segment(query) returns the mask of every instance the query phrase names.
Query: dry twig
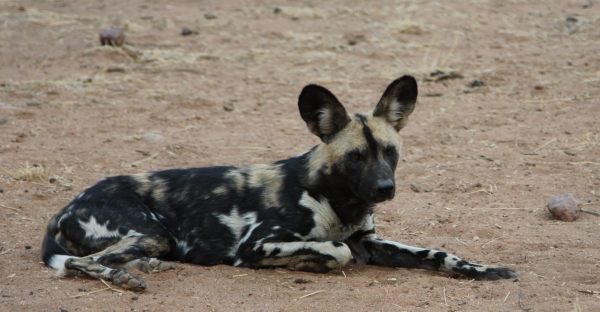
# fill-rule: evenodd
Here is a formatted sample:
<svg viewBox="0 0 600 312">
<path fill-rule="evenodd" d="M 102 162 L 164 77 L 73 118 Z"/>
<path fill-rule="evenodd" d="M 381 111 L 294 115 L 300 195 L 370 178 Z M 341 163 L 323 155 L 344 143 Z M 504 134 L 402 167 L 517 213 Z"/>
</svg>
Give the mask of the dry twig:
<svg viewBox="0 0 600 312">
<path fill-rule="evenodd" d="M 7 209 L 10 209 L 16 211 L 21 211 L 20 209 L 16 208 L 9 207 L 2 204 L 0 204 L 0 207 Z"/>
<path fill-rule="evenodd" d="M 321 291 L 317 291 L 306 295 L 300 297 L 299 299 L 305 298 L 316 294 L 324 292 L 323 290 L 319 290 Z"/>
<path fill-rule="evenodd" d="M 582 212 L 597 216 L 600 216 L 600 213 L 593 211 L 581 209 Z"/>
<path fill-rule="evenodd" d="M 531 308 L 527 308 L 523 307 L 521 300 L 522 300 L 522 292 L 520 289 L 519 294 L 519 305 L 522 310 L 527 311 L 531 310 Z"/>
</svg>

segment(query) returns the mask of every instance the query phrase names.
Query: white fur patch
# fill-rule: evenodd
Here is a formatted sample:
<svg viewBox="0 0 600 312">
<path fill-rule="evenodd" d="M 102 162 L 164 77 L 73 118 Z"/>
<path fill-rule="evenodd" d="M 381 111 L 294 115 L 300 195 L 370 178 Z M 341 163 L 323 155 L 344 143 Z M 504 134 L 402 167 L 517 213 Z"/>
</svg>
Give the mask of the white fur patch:
<svg viewBox="0 0 600 312">
<path fill-rule="evenodd" d="M 78 259 L 78 257 L 71 256 L 67 255 L 53 255 L 48 262 L 48 266 L 54 269 L 58 270 L 55 274 L 55 276 L 60 277 L 64 277 L 68 275 L 67 269 L 66 269 L 64 263 L 65 265 L 66 260 L 70 258 L 74 258 Z"/>
<path fill-rule="evenodd" d="M 184 255 L 188 253 L 191 249 L 188 245 L 186 241 L 184 240 L 177 240 L 177 247 L 182 253 L 182 255 Z"/>
<path fill-rule="evenodd" d="M 57 223 L 57 228 L 60 228 L 60 226 L 63 220 L 67 218 L 72 214 L 70 213 L 72 212 L 68 211 L 62 215 Z"/>
<path fill-rule="evenodd" d="M 234 257 L 237 252 L 240 243 L 246 240 L 250 235 L 253 230 L 262 223 L 256 223 L 257 216 L 255 212 L 249 212 L 242 215 L 239 214 L 238 208 L 235 205 L 229 215 L 216 215 L 219 220 L 222 224 L 227 226 L 231 231 L 235 238 L 235 242 L 230 249 L 228 255 Z M 241 234 L 245 226 L 250 226 L 250 228 L 243 239 L 241 239 Z"/>
<path fill-rule="evenodd" d="M 305 152 L 299 154 L 293 157 L 297 158 L 300 157 L 301 157 L 307 154 L 309 151 L 305 151 Z"/>
<path fill-rule="evenodd" d="M 307 236 L 301 237 L 305 240 L 314 239 L 318 241 L 343 241 L 363 226 L 362 224 L 354 226 L 344 226 L 339 218 L 330 205 L 328 201 L 324 198 L 319 201 L 309 195 L 308 192 L 304 192 L 301 197 L 299 204 L 304 207 L 311 209 L 313 212 L 313 218 L 315 225 L 311 231 Z"/>
<path fill-rule="evenodd" d="M 92 239 L 111 237 L 121 237 L 122 235 L 116 230 L 109 230 L 107 227 L 110 221 L 108 221 L 104 224 L 99 224 L 93 215 L 91 216 L 89 222 L 84 222 L 80 220 L 79 223 L 81 227 L 85 232 L 85 237 L 88 238 L 94 238 Z"/>
<path fill-rule="evenodd" d="M 394 98 L 389 105 L 387 112 L 387 120 L 391 122 L 395 122 L 402 118 L 403 117 L 400 113 L 401 103 L 400 103 L 395 99 Z"/>
<path fill-rule="evenodd" d="M 294 253 L 302 249 L 311 249 L 322 255 L 329 255 L 337 259 L 327 263 L 327 265 L 331 268 L 345 265 L 351 258 L 351 252 L 349 248 L 346 244 L 336 247 L 332 242 L 326 241 L 328 242 L 296 242 L 274 243 L 267 243 L 263 244 L 263 249 L 267 257 L 276 249 L 279 251 L 274 258 L 266 258 L 260 263 L 264 265 L 283 265 L 289 263 L 289 259 L 285 259 L 286 257 L 293 256 L 298 260 L 311 260 L 312 257 L 308 254 L 294 256 Z"/>
</svg>

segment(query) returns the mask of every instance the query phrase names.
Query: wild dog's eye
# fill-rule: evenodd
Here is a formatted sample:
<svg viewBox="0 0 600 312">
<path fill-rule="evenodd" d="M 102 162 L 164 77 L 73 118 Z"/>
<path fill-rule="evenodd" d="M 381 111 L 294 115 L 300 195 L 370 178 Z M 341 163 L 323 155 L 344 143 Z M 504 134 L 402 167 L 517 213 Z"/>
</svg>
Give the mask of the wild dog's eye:
<svg viewBox="0 0 600 312">
<path fill-rule="evenodd" d="M 360 160 L 361 158 L 361 157 L 360 153 L 356 152 L 353 152 L 349 154 L 350 158 L 352 158 L 354 160 Z"/>
<path fill-rule="evenodd" d="M 393 154 L 394 154 L 395 148 L 393 147 L 387 147 L 384 152 L 385 154 L 385 155 L 389 156 Z"/>
</svg>

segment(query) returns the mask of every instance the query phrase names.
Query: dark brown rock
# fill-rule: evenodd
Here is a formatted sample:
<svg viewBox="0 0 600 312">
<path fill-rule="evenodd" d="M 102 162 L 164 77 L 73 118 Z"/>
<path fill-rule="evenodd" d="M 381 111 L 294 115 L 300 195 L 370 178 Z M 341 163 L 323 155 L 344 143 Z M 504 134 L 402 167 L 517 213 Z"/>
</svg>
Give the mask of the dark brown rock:
<svg viewBox="0 0 600 312">
<path fill-rule="evenodd" d="M 122 45 L 125 39 L 125 36 L 123 30 L 118 28 L 112 28 L 108 29 L 104 29 L 100 32 L 99 37 L 101 45 L 105 45 L 120 46 Z"/>
<path fill-rule="evenodd" d="M 557 218 L 563 221 L 572 222 L 579 218 L 581 214 L 581 210 L 582 202 L 576 197 L 572 194 L 567 194 L 559 195 L 554 197 L 548 202 L 547 207 L 550 212 Z"/>
</svg>

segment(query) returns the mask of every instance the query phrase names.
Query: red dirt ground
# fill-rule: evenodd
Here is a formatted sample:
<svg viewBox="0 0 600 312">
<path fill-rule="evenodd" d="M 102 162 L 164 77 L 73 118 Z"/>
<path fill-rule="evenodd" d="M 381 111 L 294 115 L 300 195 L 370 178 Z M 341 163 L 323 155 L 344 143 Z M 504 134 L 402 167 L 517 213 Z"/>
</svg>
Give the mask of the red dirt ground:
<svg viewBox="0 0 600 312">
<path fill-rule="evenodd" d="M 163 0 L 25 1 L 0 0 L 0 211 L 0 311 L 173 311 L 177 310 L 244 311 L 348 310 L 353 311 L 550 311 L 600 311 L 600 217 L 588 214 L 571 223 L 555 221 L 544 207 L 553 196 L 572 192 L 584 202 L 584 209 L 599 211 L 600 191 L 600 2 L 579 0 L 365 1 L 221 1 Z M 251 270 L 225 266 L 205 267 L 178 263 L 177 270 L 145 276 L 150 288 L 145 293 L 115 293 L 93 278 L 59 279 L 40 263 L 40 243 L 46 220 L 72 198 L 104 176 L 180 167 L 266 163 L 301 153 L 319 142 L 306 128 L 297 111 L 296 100 L 303 85 L 316 82 L 332 90 L 351 112 L 371 110 L 389 82 L 406 73 L 419 77 L 421 97 L 408 125 L 401 133 L 406 148 L 397 173 L 397 198 L 379 206 L 376 220 L 379 236 L 413 245 L 443 249 L 471 261 L 506 265 L 521 272 L 519 279 L 488 282 L 454 279 L 428 271 L 353 265 L 329 274 L 311 274 L 278 269 Z M 99 47 L 98 32 L 105 27 L 125 27 L 126 40 L 136 51 Z M 46 169 L 53 180 L 16 181 L 18 168 L 26 166 L 35 170 Z M 165 140 L 147 141 L 142 138 L 145 133 L 161 134 Z M 180 36 L 182 26 L 200 32 L 196 35 Z M 469 87 L 474 80 L 482 80 L 484 86 Z M 296 285 L 297 277 L 313 281 Z"/>
</svg>

